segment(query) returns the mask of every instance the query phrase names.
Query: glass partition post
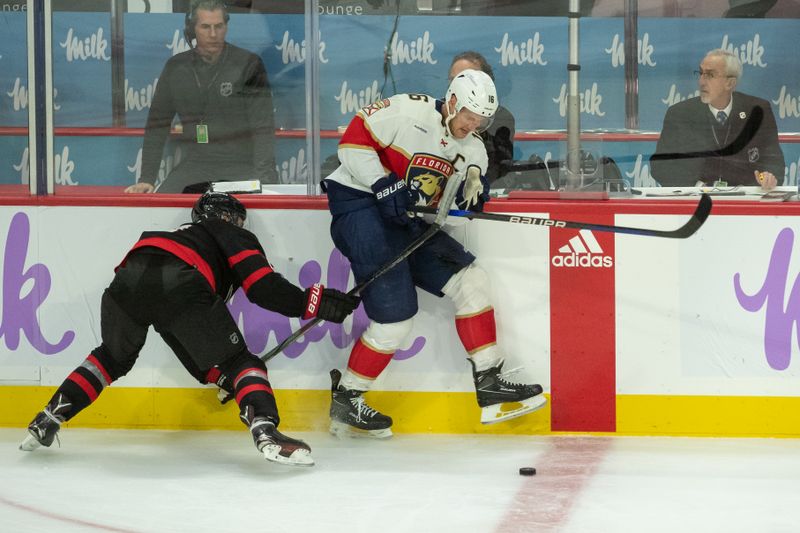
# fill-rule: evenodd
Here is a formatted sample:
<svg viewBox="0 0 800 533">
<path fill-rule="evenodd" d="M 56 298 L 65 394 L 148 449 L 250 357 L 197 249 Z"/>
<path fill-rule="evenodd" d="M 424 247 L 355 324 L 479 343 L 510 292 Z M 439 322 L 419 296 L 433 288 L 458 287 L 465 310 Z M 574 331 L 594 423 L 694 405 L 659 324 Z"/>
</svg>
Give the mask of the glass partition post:
<svg viewBox="0 0 800 533">
<path fill-rule="evenodd" d="M 37 184 L 39 175 L 45 170 L 39 152 L 43 143 L 38 137 L 40 129 L 36 127 L 37 121 L 36 111 L 37 101 L 37 71 L 41 70 L 37 65 L 37 50 L 41 50 L 42 46 L 37 46 L 37 34 L 36 29 L 40 22 L 37 18 L 35 0 L 27 0 L 27 27 L 27 70 L 28 86 L 27 98 L 28 120 L 28 182 L 29 190 L 32 195 L 37 194 Z"/>
<path fill-rule="evenodd" d="M 319 90 L 319 58 L 318 54 L 320 38 L 318 6 L 318 0 L 305 0 L 305 66 L 306 88 L 306 140 L 308 155 L 307 191 L 309 195 L 317 194 L 318 183 L 324 178 L 319 175 L 321 166 L 320 149 L 320 113 Z"/>
<path fill-rule="evenodd" d="M 569 0 L 569 48 L 568 52 L 569 60 L 567 67 L 569 80 L 567 118 L 567 170 L 569 176 L 578 176 L 580 169 L 580 108 L 579 85 L 579 72 L 580 68 L 579 57 L 579 24 L 580 14 L 579 10 L 580 0 Z M 571 186 L 568 182 L 567 187 Z"/>
<path fill-rule="evenodd" d="M 37 194 L 54 194 L 54 94 L 53 71 L 52 36 L 52 2 L 41 0 L 43 11 L 42 17 L 43 21 L 43 40 L 44 78 L 37 83 L 37 88 L 43 86 L 44 88 L 45 145 L 46 176 L 40 176 L 37 182 Z M 41 112 L 37 108 L 37 113 Z"/>
<path fill-rule="evenodd" d="M 625 44 L 624 49 L 625 71 L 625 127 L 631 130 L 638 129 L 639 125 L 638 106 L 638 0 L 625 0 L 624 34 Z"/>
<path fill-rule="evenodd" d="M 125 0 L 111 0 L 111 36 L 112 94 L 112 123 L 114 127 L 121 128 L 126 126 L 125 113 L 125 88 L 124 25 Z"/>
<path fill-rule="evenodd" d="M 52 104 L 53 100 L 51 38 L 52 34 L 50 2 L 42 0 L 28 0 L 28 75 L 29 81 L 28 100 L 29 122 L 29 185 L 31 194 L 43 195 L 53 193 L 53 155 L 52 151 L 53 137 Z"/>
</svg>

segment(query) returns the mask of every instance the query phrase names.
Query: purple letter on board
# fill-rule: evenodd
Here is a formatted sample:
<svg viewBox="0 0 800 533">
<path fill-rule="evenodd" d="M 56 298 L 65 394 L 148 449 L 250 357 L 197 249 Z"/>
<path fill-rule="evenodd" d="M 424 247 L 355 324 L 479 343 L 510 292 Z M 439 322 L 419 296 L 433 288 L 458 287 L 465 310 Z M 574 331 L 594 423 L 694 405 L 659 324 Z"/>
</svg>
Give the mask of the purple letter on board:
<svg viewBox="0 0 800 533">
<path fill-rule="evenodd" d="M 775 241 L 766 275 L 762 286 L 755 294 L 751 295 L 745 293 L 741 286 L 739 272 L 734 275 L 734 287 L 737 299 L 744 309 L 751 312 L 756 312 L 766 305 L 766 311 L 764 333 L 764 350 L 768 364 L 775 370 L 784 370 L 789 366 L 792 348 L 791 344 L 792 332 L 800 323 L 800 286 L 796 277 L 786 301 L 784 300 L 788 281 L 790 262 L 795 233 L 789 228 L 784 228 L 779 234 Z M 800 330 L 798 330 L 798 338 L 800 341 Z"/>
<path fill-rule="evenodd" d="M 38 263 L 34 264 L 26 271 L 25 266 L 28 250 L 30 231 L 30 224 L 27 215 L 23 213 L 17 213 L 12 219 L 9 227 L 4 254 L 3 273 L 2 317 L 0 324 L 0 334 L 4 339 L 6 347 L 12 351 L 18 349 L 20 338 L 20 331 L 24 332 L 26 337 L 33 347 L 41 353 L 47 355 L 55 354 L 67 348 L 74 341 L 75 333 L 68 330 L 56 344 L 51 344 L 45 339 L 38 321 L 37 311 L 49 294 L 51 283 L 50 273 L 45 265 Z"/>
</svg>

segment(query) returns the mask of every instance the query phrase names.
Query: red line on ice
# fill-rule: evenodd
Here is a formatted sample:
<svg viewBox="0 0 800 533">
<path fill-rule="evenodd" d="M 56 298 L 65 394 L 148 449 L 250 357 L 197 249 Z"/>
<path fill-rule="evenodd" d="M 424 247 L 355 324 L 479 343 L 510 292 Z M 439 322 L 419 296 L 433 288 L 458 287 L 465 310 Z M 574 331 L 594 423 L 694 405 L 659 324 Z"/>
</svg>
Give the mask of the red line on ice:
<svg viewBox="0 0 800 533">
<path fill-rule="evenodd" d="M 98 530 L 121 533 L 138 533 L 133 530 L 119 528 L 96 523 L 70 517 L 50 512 L 30 506 L 12 501 L 0 496 L 0 503 L 18 509 L 43 517 L 62 522 L 90 527 Z"/>
<path fill-rule="evenodd" d="M 496 533 L 508 533 L 522 531 L 535 531 L 539 533 L 546 533 L 560 531 L 571 516 L 571 510 L 584 488 L 593 476 L 611 445 L 611 439 L 600 437 L 554 437 L 550 448 L 535 460 L 537 475 L 530 477 L 524 477 L 520 488 L 505 515 L 496 529 Z"/>
</svg>

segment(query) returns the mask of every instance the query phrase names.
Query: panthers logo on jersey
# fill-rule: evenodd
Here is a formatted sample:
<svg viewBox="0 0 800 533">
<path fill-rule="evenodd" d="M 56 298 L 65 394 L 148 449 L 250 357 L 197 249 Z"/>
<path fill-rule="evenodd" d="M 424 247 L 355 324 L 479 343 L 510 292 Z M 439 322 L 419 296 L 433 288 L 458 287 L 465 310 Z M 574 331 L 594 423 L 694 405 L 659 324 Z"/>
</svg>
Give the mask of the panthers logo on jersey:
<svg viewBox="0 0 800 533">
<path fill-rule="evenodd" d="M 362 108 L 361 111 L 368 117 L 380 110 L 390 105 L 390 101 L 387 99 L 383 99 L 374 102 L 368 106 Z"/>
<path fill-rule="evenodd" d="M 417 153 L 412 156 L 407 169 L 405 180 L 412 197 L 414 204 L 424 206 L 435 205 L 439 198 L 447 180 L 453 172 L 453 165 L 448 161 L 438 156 L 421 153 Z"/>
</svg>

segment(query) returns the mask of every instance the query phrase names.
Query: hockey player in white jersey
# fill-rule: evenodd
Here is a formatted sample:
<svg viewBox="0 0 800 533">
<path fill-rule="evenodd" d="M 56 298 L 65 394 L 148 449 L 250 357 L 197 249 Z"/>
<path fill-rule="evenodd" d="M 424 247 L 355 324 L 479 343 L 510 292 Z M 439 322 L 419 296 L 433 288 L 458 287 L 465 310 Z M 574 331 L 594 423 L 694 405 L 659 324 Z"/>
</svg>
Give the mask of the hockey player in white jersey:
<svg viewBox="0 0 800 533">
<path fill-rule="evenodd" d="M 356 112 L 338 146 L 340 165 L 324 182 L 332 215 L 331 234 L 336 247 L 349 259 L 357 282 L 361 282 L 396 256 L 429 226 L 424 220 L 406 211 L 410 205 L 435 206 L 448 178 L 459 174 L 467 176 L 457 199 L 461 208 L 480 212 L 489 198 L 486 178 L 487 156 L 482 139 L 476 134 L 489 126 L 498 105 L 496 91 L 491 78 L 481 71 L 467 69 L 452 80 L 444 102 L 423 94 L 400 94 L 376 102 Z M 412 319 L 418 310 L 416 286 L 436 296 L 448 296 L 455 304 L 456 330 L 471 363 L 482 423 L 500 422 L 539 409 L 546 403 L 541 386 L 513 383 L 503 373 L 504 356 L 497 345 L 494 312 L 488 290 L 488 275 L 474 262 L 476 258 L 445 232 L 438 232 L 409 257 L 370 285 L 360 294 L 370 323 L 352 350 L 344 373 L 332 369 L 331 431 L 383 438 L 391 436 L 392 419 L 369 406 L 362 396 L 384 370 L 412 328 Z M 501 404 L 516 402 L 516 406 L 501 410 Z"/>
</svg>

